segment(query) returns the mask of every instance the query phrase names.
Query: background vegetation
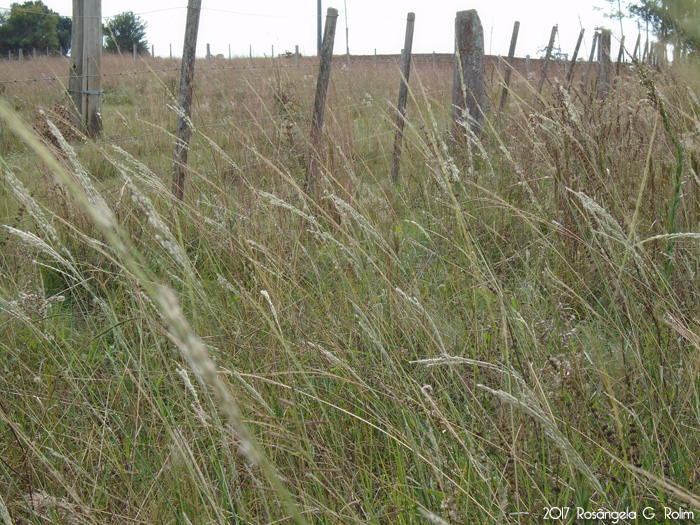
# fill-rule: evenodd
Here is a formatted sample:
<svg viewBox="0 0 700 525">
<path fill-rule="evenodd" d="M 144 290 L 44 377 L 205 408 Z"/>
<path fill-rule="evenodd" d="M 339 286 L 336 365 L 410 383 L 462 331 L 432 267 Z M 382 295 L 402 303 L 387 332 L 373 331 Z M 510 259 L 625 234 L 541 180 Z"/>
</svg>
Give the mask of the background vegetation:
<svg viewBox="0 0 700 525">
<path fill-rule="evenodd" d="M 6 56 L 8 52 L 16 54 L 20 48 L 27 55 L 36 49 L 40 53 L 48 52 L 56 54 L 62 49 L 66 54 L 71 46 L 71 33 L 72 21 L 71 17 L 64 17 L 49 8 L 40 0 L 30 0 L 21 4 L 17 3 L 12 4 L 9 12 L 3 12 L 0 18 L 0 53 Z"/>
<path fill-rule="evenodd" d="M 48 83 L 3 84 L 0 286 L 0 512 L 16 523 L 320 523 L 537 523 L 549 506 L 617 510 L 670 507 L 698 510 L 699 473 L 700 266 L 699 87 L 696 62 L 678 63 L 671 69 L 626 68 L 608 98 L 597 98 L 594 87 L 551 81 L 540 99 L 521 77 L 505 111 L 490 111 L 481 139 L 455 141 L 450 116 L 452 63 L 415 63 L 399 185 L 389 181 L 398 68 L 357 62 L 334 66 L 324 139 L 324 176 L 317 199 L 302 192 L 315 71 L 313 61 L 210 62 L 196 73 L 195 133 L 185 202 L 170 198 L 177 63 L 152 59 L 150 74 L 130 74 L 132 59 L 105 58 L 104 136 L 96 143 L 56 138 L 37 109 L 66 101 L 59 87 Z M 67 71 L 65 60 L 22 63 L 22 77 L 37 78 L 42 70 Z M 497 70 L 489 71 L 492 109 L 500 94 Z"/>
</svg>

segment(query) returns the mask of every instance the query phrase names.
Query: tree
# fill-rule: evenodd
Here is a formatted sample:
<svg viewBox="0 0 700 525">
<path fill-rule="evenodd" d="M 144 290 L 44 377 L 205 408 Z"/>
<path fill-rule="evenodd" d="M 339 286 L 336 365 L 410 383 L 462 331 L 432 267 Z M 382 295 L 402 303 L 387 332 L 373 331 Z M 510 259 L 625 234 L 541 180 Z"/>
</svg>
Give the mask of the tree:
<svg viewBox="0 0 700 525">
<path fill-rule="evenodd" d="M 137 15 L 130 11 L 116 15 L 110 19 L 103 28 L 103 33 L 105 37 L 105 51 L 114 53 L 129 52 L 133 49 L 133 45 L 136 44 L 138 53 L 144 54 L 148 54 L 148 43 L 145 37 L 147 24 Z"/>
<path fill-rule="evenodd" d="M 72 18 L 68 17 L 60 16 L 58 22 L 56 30 L 60 48 L 66 53 L 71 47 L 72 29 Z"/>
<path fill-rule="evenodd" d="M 674 45 L 674 58 L 691 53 L 700 53 L 700 0 L 642 0 L 638 3 L 630 6 L 630 13 L 647 24 L 656 37 L 664 44 L 670 43 Z"/>
<path fill-rule="evenodd" d="M 13 3 L 8 14 L 0 18 L 0 53 L 5 54 L 9 51 L 15 52 L 21 48 L 26 54 L 35 49 L 57 52 L 61 47 L 66 53 L 70 46 L 70 39 L 72 23 L 70 17 L 63 17 L 51 10 L 40 0 L 24 1 L 23 4 Z"/>
</svg>

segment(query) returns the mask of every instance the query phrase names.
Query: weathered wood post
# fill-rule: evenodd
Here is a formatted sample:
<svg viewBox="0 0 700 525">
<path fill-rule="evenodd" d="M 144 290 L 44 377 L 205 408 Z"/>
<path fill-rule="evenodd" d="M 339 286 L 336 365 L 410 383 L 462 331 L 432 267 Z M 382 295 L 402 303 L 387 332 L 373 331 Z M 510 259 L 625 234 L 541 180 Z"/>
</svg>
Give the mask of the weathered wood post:
<svg viewBox="0 0 700 525">
<path fill-rule="evenodd" d="M 23 52 L 22 48 L 19 48 L 18 51 L 18 59 L 19 61 L 23 61 Z"/>
<path fill-rule="evenodd" d="M 173 56 L 172 55 L 172 44 L 173 43 L 169 44 L 169 57 L 172 61 Z"/>
<path fill-rule="evenodd" d="M 189 141 L 191 136 L 190 121 L 192 95 L 197 36 L 202 0 L 188 0 L 188 4 L 181 73 L 181 77 L 179 97 L 179 111 L 177 127 L 177 136 L 175 144 L 175 153 L 173 177 L 173 194 L 179 200 L 183 200 L 186 175 L 185 171 L 189 149 Z"/>
<path fill-rule="evenodd" d="M 600 67 L 600 74 L 598 86 L 598 90 L 599 96 L 604 97 L 608 95 L 610 87 L 611 61 L 610 53 L 611 45 L 611 31 L 607 29 L 603 29 L 601 32 L 600 41 L 600 50 L 601 54 Z"/>
<path fill-rule="evenodd" d="M 210 50 L 210 45 L 208 42 L 206 45 L 206 58 L 207 60 L 211 60 L 212 56 Z"/>
<path fill-rule="evenodd" d="M 320 51 L 320 64 L 317 82 L 310 137 L 310 149 L 308 154 L 305 190 L 307 194 L 314 195 L 320 164 L 323 121 L 325 103 L 330 75 L 334 41 L 338 11 L 334 8 L 328 8 L 322 44 Z"/>
<path fill-rule="evenodd" d="M 152 44 L 151 49 L 151 56 L 152 58 L 155 57 L 155 51 L 154 44 Z"/>
<path fill-rule="evenodd" d="M 644 62 L 647 60 L 649 52 L 649 42 L 648 37 L 645 42 L 645 44 L 643 52 L 641 61 Z"/>
<path fill-rule="evenodd" d="M 592 66 L 594 60 L 595 54 L 596 49 L 600 35 L 600 32 L 595 32 L 592 45 L 586 72 L 583 82 L 584 87 L 587 87 Z"/>
<path fill-rule="evenodd" d="M 623 35 L 620 42 L 620 46 L 616 64 L 615 77 L 619 76 L 621 67 L 622 59 L 623 61 L 625 47 L 624 46 L 625 40 L 625 36 Z"/>
<path fill-rule="evenodd" d="M 531 68 L 531 57 L 530 55 L 526 55 L 526 74 L 528 82 L 529 82 L 530 78 Z"/>
<path fill-rule="evenodd" d="M 544 60 L 542 67 L 538 88 L 538 94 L 541 95 L 544 84 L 545 79 L 547 75 L 548 66 L 554 44 L 554 42 L 558 28 L 556 24 L 552 29 Z"/>
<path fill-rule="evenodd" d="M 642 57 L 637 56 L 640 50 L 641 38 L 641 33 L 638 33 L 638 36 L 635 44 L 634 49 L 632 56 L 634 59 L 638 60 Z"/>
<path fill-rule="evenodd" d="M 32 56 L 35 61 L 36 59 L 36 48 L 33 48 L 32 51 Z"/>
<path fill-rule="evenodd" d="M 399 89 L 399 94 L 396 121 L 396 127 L 393 156 L 391 175 L 392 182 L 396 183 L 398 181 L 400 154 L 401 156 L 402 140 L 407 101 L 412 49 L 412 43 L 414 30 L 415 14 L 409 11 L 407 19 L 404 48 L 402 56 L 401 72 L 402 76 Z"/>
<path fill-rule="evenodd" d="M 102 48 L 101 0 L 73 0 L 73 12 L 71 50 L 71 58 L 69 78 L 69 89 L 73 102 L 73 116 L 74 122 L 78 128 L 84 131 L 91 137 L 95 137 L 101 133 L 102 129 L 101 111 L 102 107 L 102 74 L 101 70 Z"/>
<path fill-rule="evenodd" d="M 465 127 L 469 125 L 472 133 L 478 135 L 483 128 L 487 106 L 485 69 L 484 68 L 484 40 L 483 27 L 476 9 L 457 12 L 455 22 L 455 56 L 453 82 L 452 107 L 452 115 L 456 133 L 458 137 L 465 137 Z"/>
<path fill-rule="evenodd" d="M 513 66 L 514 55 L 519 31 L 520 22 L 517 20 L 514 24 L 508 56 L 508 66 L 505 73 L 504 84 L 501 96 L 500 105 L 500 109 L 503 109 L 506 105 L 509 92 L 509 87 Z"/>
<path fill-rule="evenodd" d="M 573 78 L 575 65 L 577 60 L 579 51 L 583 38 L 585 31 L 584 27 L 580 31 L 578 39 L 575 48 L 572 58 L 567 76 L 567 83 L 570 84 Z"/>
<path fill-rule="evenodd" d="M 299 45 L 295 45 L 295 63 L 296 67 L 299 67 L 300 63 Z"/>
</svg>

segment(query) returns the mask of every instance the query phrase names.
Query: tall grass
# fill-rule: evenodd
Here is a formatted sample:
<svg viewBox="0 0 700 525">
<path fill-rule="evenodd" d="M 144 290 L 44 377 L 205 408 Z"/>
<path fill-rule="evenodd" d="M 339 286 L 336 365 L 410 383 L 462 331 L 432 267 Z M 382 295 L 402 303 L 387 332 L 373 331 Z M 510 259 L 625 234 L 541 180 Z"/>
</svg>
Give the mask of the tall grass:
<svg viewBox="0 0 700 525">
<path fill-rule="evenodd" d="M 305 523 L 439 523 L 540 522 L 545 507 L 577 506 L 587 509 L 700 508 L 698 497 L 699 248 L 698 79 L 692 68 L 626 73 L 604 101 L 578 85 L 567 89 L 553 81 L 541 101 L 521 78 L 505 111 L 490 113 L 481 138 L 455 142 L 450 135 L 450 64 L 415 67 L 400 184 L 389 183 L 393 112 L 399 69 L 360 64 L 334 70 L 325 132 L 324 177 L 314 200 L 302 192 L 313 77 L 311 62 L 299 67 L 198 71 L 191 163 L 185 202 L 172 200 L 169 191 L 175 74 L 109 76 L 104 113 L 106 137 L 99 145 L 63 144 L 53 153 L 32 134 L 33 107 L 61 101 L 57 90 L 5 88 L 3 154 L 0 328 L 0 518 L 13 523 Z M 134 62 L 114 60 L 108 67 L 127 72 Z M 109 139 L 136 135 L 140 138 L 112 143 Z"/>
</svg>

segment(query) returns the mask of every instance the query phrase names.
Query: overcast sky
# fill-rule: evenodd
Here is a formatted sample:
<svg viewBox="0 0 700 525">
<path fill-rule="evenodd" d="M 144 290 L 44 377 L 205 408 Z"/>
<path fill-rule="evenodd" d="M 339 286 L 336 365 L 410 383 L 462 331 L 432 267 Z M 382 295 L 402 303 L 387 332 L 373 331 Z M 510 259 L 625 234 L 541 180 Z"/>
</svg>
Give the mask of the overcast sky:
<svg viewBox="0 0 700 525">
<path fill-rule="evenodd" d="M 558 44 L 564 53 L 572 53 L 581 27 L 586 29 L 584 44 L 589 51 L 594 29 L 602 25 L 613 30 L 613 54 L 617 53 L 620 30 L 619 21 L 605 18 L 604 11 L 611 11 L 606 0 L 581 1 L 573 0 L 416 0 L 344 0 L 323 0 L 324 20 L 326 7 L 335 7 L 339 13 L 334 53 L 342 54 L 346 52 L 345 27 L 349 28 L 349 49 L 352 54 L 397 53 L 403 48 L 406 14 L 412 10 L 416 15 L 413 53 L 452 52 L 454 45 L 454 18 L 457 11 L 476 8 L 483 23 L 486 53 L 507 55 L 514 21 L 521 22 L 516 56 L 537 55 L 540 48 L 547 44 L 552 26 L 559 24 Z M 254 56 L 270 55 L 272 46 L 276 54 L 299 47 L 303 55 L 316 54 L 317 0 L 260 0 L 254 1 L 202 0 L 197 56 L 204 56 L 208 42 L 213 53 L 228 56 L 230 44 L 233 56 L 247 56 L 251 45 Z M 102 17 L 109 17 L 125 11 L 133 11 L 146 21 L 149 45 L 154 44 L 156 55 L 168 57 L 171 43 L 174 56 L 181 56 L 187 0 L 102 0 Z M 43 0 L 46 5 L 63 15 L 71 16 L 72 0 Z M 636 22 L 625 21 L 626 45 L 633 46 L 638 33 Z M 347 6 L 347 20 L 345 16 L 345 2 Z M 594 7 L 605 7 L 602 11 Z"/>
</svg>

